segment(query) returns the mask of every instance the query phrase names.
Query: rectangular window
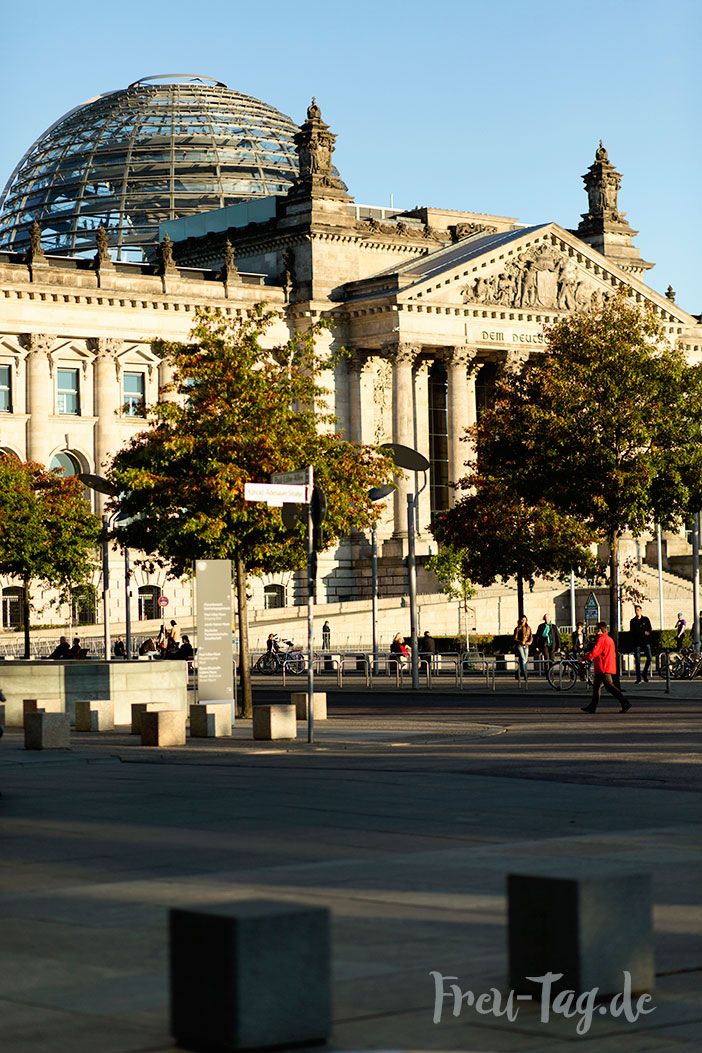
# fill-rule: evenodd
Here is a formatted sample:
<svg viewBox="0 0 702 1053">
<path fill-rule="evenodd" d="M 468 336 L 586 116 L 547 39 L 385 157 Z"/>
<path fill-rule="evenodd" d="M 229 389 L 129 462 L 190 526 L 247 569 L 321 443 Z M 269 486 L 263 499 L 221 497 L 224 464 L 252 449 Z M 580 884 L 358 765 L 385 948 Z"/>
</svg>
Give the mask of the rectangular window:
<svg viewBox="0 0 702 1053">
<path fill-rule="evenodd" d="M 79 369 L 58 369 L 57 392 L 57 406 L 58 414 L 79 415 L 80 411 L 79 386 Z"/>
<path fill-rule="evenodd" d="M 12 412 L 11 368 L 9 365 L 0 365 L 0 412 Z"/>
<path fill-rule="evenodd" d="M 143 373 L 137 373 L 125 372 L 123 375 L 123 392 L 124 414 L 130 416 L 143 416 L 145 413 L 145 378 Z"/>
</svg>

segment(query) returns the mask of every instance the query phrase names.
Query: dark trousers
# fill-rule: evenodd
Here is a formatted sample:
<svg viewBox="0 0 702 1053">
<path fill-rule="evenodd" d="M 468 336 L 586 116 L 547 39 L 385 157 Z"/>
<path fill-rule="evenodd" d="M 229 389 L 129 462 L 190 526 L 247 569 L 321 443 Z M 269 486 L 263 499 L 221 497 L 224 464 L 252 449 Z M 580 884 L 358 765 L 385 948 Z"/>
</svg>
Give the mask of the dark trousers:
<svg viewBox="0 0 702 1053">
<path fill-rule="evenodd" d="M 635 647 L 634 651 L 635 661 L 635 670 L 637 681 L 642 677 L 640 663 L 641 653 L 643 652 L 646 657 L 643 673 L 643 679 L 647 681 L 652 659 L 652 652 L 650 644 L 646 643 Z"/>
<path fill-rule="evenodd" d="M 626 697 L 619 687 L 613 682 L 612 673 L 596 672 L 594 676 L 592 700 L 590 704 L 593 710 L 597 707 L 603 687 L 623 705 L 629 700 Z"/>
</svg>

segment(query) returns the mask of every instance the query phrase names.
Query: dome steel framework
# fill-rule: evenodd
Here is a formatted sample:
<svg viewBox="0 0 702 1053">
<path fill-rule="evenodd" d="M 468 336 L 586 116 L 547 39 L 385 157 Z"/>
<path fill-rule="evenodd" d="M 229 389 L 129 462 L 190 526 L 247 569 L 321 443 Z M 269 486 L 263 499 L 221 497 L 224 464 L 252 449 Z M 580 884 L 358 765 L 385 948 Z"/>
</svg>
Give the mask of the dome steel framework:
<svg viewBox="0 0 702 1053">
<path fill-rule="evenodd" d="M 84 256 L 95 254 L 97 228 L 105 227 L 114 259 L 136 261 L 155 258 L 159 222 L 287 191 L 298 175 L 298 162 L 293 137 L 299 130 L 292 119 L 260 100 L 232 90 L 215 79 L 176 74 L 141 79 L 125 89 L 106 93 L 72 110 L 52 125 L 29 149 L 12 174 L 0 198 L 0 248 L 26 252 L 35 219 L 42 229 L 42 248 L 49 254 Z"/>
</svg>

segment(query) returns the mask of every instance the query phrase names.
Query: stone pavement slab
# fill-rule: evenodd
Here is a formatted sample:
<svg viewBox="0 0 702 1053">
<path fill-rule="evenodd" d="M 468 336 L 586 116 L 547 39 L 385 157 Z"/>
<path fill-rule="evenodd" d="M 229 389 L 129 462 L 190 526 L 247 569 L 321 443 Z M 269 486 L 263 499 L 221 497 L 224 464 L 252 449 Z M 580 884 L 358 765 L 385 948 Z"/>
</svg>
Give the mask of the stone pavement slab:
<svg viewBox="0 0 702 1053">
<path fill-rule="evenodd" d="M 315 747 L 298 742 L 279 752 L 252 741 L 243 721 L 232 740 L 197 740 L 178 750 L 144 750 L 122 734 L 72 735 L 68 754 L 27 754 L 11 731 L 0 744 L 0 976 L 2 1053 L 169 1053 L 166 918 L 171 905 L 193 906 L 263 896 L 330 907 L 333 920 L 334 1050 L 566 1050 L 576 1042 L 598 1051 L 699 1049 L 702 1045 L 702 924 L 699 751 L 702 722 L 697 699 L 650 703 L 645 712 L 589 720 L 574 704 L 546 694 L 525 700 L 514 693 L 497 699 L 487 692 L 465 701 L 403 697 L 390 705 L 361 695 L 330 698 L 329 719 Z M 652 871 L 654 882 L 655 1012 L 634 1023 L 596 1014 L 587 1035 L 577 1036 L 574 1021 L 555 1016 L 542 1024 L 536 1007 L 524 1006 L 514 1022 L 468 1009 L 434 1024 L 433 970 L 458 977 L 464 990 L 506 992 L 505 874 L 536 863 L 552 869 L 600 859 Z"/>
</svg>

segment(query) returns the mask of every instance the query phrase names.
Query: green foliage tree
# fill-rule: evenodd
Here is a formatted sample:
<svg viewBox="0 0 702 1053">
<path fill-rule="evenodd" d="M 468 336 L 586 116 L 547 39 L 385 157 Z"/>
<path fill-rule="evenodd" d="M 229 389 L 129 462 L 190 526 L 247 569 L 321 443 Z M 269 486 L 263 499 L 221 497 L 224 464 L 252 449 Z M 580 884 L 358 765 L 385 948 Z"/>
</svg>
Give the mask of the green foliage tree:
<svg viewBox="0 0 702 1053">
<path fill-rule="evenodd" d="M 23 463 L 11 457 L 0 457 L 0 572 L 21 579 L 23 588 L 24 657 L 30 658 L 30 590 L 33 580 L 58 590 L 62 601 L 69 597 L 71 589 L 87 582 L 94 569 L 94 550 L 99 540 L 101 528 L 100 519 L 91 512 L 84 499 L 84 489 L 76 477 L 63 477 L 32 462 Z"/>
<path fill-rule="evenodd" d="M 300 568 L 306 561 L 305 524 L 301 521 L 293 532 L 284 527 L 279 509 L 243 500 L 246 482 L 267 482 L 271 474 L 313 466 L 316 484 L 326 493 L 327 515 L 323 529 L 325 547 L 348 534 L 352 527 L 367 528 L 379 514 L 367 496 L 369 488 L 385 483 L 392 473 L 391 461 L 371 447 L 351 444 L 330 430 L 335 418 L 324 409 L 323 372 L 335 362 L 319 358 L 314 343 L 322 327 L 316 324 L 304 335 L 296 334 L 284 346 L 265 349 L 260 342 L 277 314 L 260 303 L 239 319 L 230 319 L 217 312 L 200 311 L 189 343 L 158 343 L 155 350 L 174 367 L 173 389 L 153 407 L 151 424 L 115 456 L 108 476 L 123 496 L 112 504 L 134 519 L 116 532 L 120 541 L 159 558 L 173 577 L 189 573 L 194 559 L 231 559 L 235 568 L 240 642 L 240 662 L 244 714 L 252 712 L 246 585 L 246 575 Z"/>
<path fill-rule="evenodd" d="M 546 329 L 547 349 L 500 386 L 494 409 L 483 414 L 476 430 L 480 473 L 497 477 L 530 506 L 542 500 L 586 525 L 609 547 L 610 612 L 614 620 L 619 539 L 627 529 L 637 536 L 657 523 L 669 529 L 702 503 L 702 368 L 688 365 L 682 349 L 669 346 L 661 322 L 649 311 L 644 311 L 620 294 L 600 309 L 568 315 Z"/>
<path fill-rule="evenodd" d="M 463 560 L 463 553 L 461 549 L 457 549 L 450 545 L 446 544 L 440 546 L 438 553 L 430 557 L 426 563 L 426 569 L 434 573 L 446 594 L 452 599 L 459 601 L 462 610 L 466 637 L 468 640 L 468 600 L 474 596 L 477 590 L 473 585 L 465 564 Z"/>
<path fill-rule="evenodd" d="M 594 558 L 589 548 L 595 535 L 582 522 L 561 513 L 551 504 L 541 499 L 530 505 L 501 480 L 476 473 L 459 482 L 459 489 L 466 491 L 452 508 L 436 516 L 429 528 L 442 547 L 448 546 L 451 557 L 464 579 L 483 586 L 516 578 L 519 616 L 524 613 L 524 581 L 532 584 L 536 576 L 559 577 L 575 569 L 584 574 L 594 566 Z"/>
</svg>

